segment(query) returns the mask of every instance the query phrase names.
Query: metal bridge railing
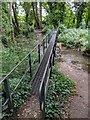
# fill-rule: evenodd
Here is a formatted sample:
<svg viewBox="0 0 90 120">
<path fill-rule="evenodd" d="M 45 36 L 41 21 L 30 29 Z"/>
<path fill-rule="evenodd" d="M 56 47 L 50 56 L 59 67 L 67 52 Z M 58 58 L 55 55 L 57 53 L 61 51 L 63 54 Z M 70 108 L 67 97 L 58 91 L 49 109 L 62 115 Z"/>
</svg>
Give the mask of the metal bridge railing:
<svg viewBox="0 0 90 120">
<path fill-rule="evenodd" d="M 16 94 L 17 94 L 16 91 L 19 86 L 23 86 L 21 85 L 22 81 L 25 82 L 26 82 L 27 78 L 28 75 L 28 81 L 29 83 L 31 78 L 32 79 L 35 73 L 35 71 L 37 67 L 40 63 L 41 59 L 45 52 L 45 51 L 47 48 L 48 47 L 51 36 L 52 31 L 49 31 L 47 35 L 44 36 L 43 41 L 43 45 L 39 44 L 36 45 L 33 50 L 28 53 L 13 69 L 0 81 L 0 86 L 2 86 L 2 90 L 0 92 L 2 93 L 0 93 L 2 96 L 2 106 L 1 106 L 3 111 L 2 118 L 6 115 L 6 114 L 8 110 L 8 113 L 12 112 L 12 114 L 14 110 L 13 95 Z M 12 81 L 13 83 L 13 78 L 16 78 L 17 84 L 12 88 L 11 85 Z M 43 49 L 43 53 L 42 55 L 42 51 Z M 17 80 L 18 78 L 19 80 L 18 82 Z M 35 64 L 36 62 L 37 64 L 37 65 Z M 19 75 L 16 74 L 18 73 Z"/>
<path fill-rule="evenodd" d="M 39 98 L 40 106 L 41 112 L 42 110 L 44 114 L 45 112 L 45 101 L 47 90 L 49 77 L 51 76 L 52 69 L 52 65 L 54 65 L 55 50 L 56 44 L 56 40 L 58 32 L 58 30 L 55 31 L 55 29 L 52 34 L 51 40 L 48 47 L 46 52 L 43 58 L 44 59 L 46 59 L 46 55 L 48 59 L 47 60 L 45 68 L 42 79 L 41 80 L 39 91 Z"/>
</svg>

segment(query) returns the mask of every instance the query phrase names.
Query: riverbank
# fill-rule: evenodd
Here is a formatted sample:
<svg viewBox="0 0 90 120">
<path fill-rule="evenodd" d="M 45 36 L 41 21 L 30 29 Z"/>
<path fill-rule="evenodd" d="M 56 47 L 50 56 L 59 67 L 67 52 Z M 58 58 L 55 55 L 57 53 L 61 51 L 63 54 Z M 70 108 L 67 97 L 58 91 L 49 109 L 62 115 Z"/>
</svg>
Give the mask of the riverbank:
<svg viewBox="0 0 90 120">
<path fill-rule="evenodd" d="M 63 74 L 67 76 L 76 82 L 76 90 L 77 92 L 73 97 L 70 104 L 69 115 L 70 118 L 87 118 L 88 116 L 88 73 L 84 71 L 82 71 L 78 69 L 77 69 L 71 64 L 66 63 L 64 62 L 60 62 L 62 63 L 58 63 L 60 67 L 60 69 L 59 67 L 60 72 L 65 73 Z"/>
<path fill-rule="evenodd" d="M 66 49 L 62 49 L 62 59 L 59 63 L 58 61 L 58 66 L 60 66 L 59 69 L 60 72 L 65 73 L 63 74 L 67 76 L 71 79 L 76 83 L 76 91 L 77 91 L 75 95 L 72 97 L 69 108 L 69 113 L 68 117 L 71 118 L 88 118 L 88 82 L 89 76 L 90 74 L 88 70 L 88 66 L 90 59 L 89 59 L 86 57 L 82 56 L 80 52 L 73 50 Z"/>
</svg>

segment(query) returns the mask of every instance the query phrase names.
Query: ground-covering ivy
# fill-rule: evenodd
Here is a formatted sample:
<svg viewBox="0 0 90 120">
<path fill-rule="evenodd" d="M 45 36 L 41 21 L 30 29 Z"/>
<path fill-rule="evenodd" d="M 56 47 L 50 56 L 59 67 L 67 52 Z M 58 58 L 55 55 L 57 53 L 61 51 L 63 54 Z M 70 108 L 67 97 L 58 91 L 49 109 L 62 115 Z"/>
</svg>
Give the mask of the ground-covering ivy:
<svg viewBox="0 0 90 120">
<path fill-rule="evenodd" d="M 29 37 L 27 39 L 26 37 L 21 35 L 17 36 L 17 38 L 15 38 L 17 42 L 16 45 L 13 45 L 13 44 L 9 46 L 2 46 L 2 79 L 5 75 L 6 77 L 6 74 L 10 72 L 15 65 L 18 64 L 19 61 L 24 57 L 33 49 L 36 44 L 37 46 L 37 42 L 36 37 L 34 33 L 30 33 Z M 27 57 L 8 77 L 8 80 L 10 84 L 10 87 L 11 93 L 13 92 L 12 98 L 13 102 L 13 107 L 17 109 L 24 101 L 30 93 L 30 91 L 29 93 L 31 87 L 30 82 L 31 78 L 30 77 L 30 71 L 29 69 L 26 75 L 26 77 L 22 78 L 24 73 L 25 73 L 25 72 L 26 67 L 27 63 L 29 68 L 29 58 Z M 36 69 L 33 69 L 38 66 L 38 60 L 34 62 L 34 65 L 32 64 L 33 70 L 33 74 L 35 73 Z M 3 84 L 2 87 L 2 92 L 4 93 L 2 99 L 3 104 L 5 102 L 4 98 L 6 97 L 5 94 L 6 93 Z M 36 56 L 37 51 L 36 49 L 32 55 L 32 63 L 33 61 L 34 59 L 38 59 L 38 56 Z M 17 85 L 20 81 L 22 79 L 21 83 L 20 84 L 14 92 L 14 90 Z M 7 105 L 6 107 L 3 108 L 6 109 Z M 35 64 L 37 66 L 34 66 Z M 33 55 L 34 54 L 36 55 Z"/>
<path fill-rule="evenodd" d="M 23 81 L 22 82 L 18 88 L 15 92 L 13 96 L 13 104 L 14 102 L 13 106 L 14 104 L 14 108 L 16 108 L 16 109 L 20 107 L 21 103 L 22 104 L 29 94 L 29 92 L 31 87 L 30 83 L 30 79 Z"/>
<path fill-rule="evenodd" d="M 75 93 L 75 85 L 74 81 L 65 76 L 57 70 L 56 69 L 54 66 L 51 79 L 49 80 L 48 93 L 46 98 L 45 107 L 46 119 L 53 119 L 58 118 L 56 119 L 63 118 L 65 111 L 65 107 L 69 100 L 69 97 Z"/>
</svg>

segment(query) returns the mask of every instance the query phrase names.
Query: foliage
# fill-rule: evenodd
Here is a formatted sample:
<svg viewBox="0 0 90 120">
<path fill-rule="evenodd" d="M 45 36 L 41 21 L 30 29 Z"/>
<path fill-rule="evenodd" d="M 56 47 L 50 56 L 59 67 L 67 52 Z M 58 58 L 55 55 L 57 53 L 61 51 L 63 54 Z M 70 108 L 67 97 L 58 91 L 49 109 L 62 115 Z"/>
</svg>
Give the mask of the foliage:
<svg viewBox="0 0 90 120">
<path fill-rule="evenodd" d="M 28 37 L 29 37 L 28 39 L 24 36 L 21 35 L 17 36 L 17 44 L 16 46 L 4 47 L 3 45 L 2 50 L 2 77 L 5 77 L 7 73 L 9 73 L 16 64 L 18 64 L 19 61 L 23 59 L 22 58 L 26 56 L 26 54 L 32 50 L 37 43 L 36 38 L 33 32 L 31 33 L 29 33 Z M 10 87 L 11 91 L 12 92 L 20 81 L 22 79 L 22 82 L 21 83 L 15 91 L 14 90 L 13 99 L 14 107 L 17 108 L 24 102 L 25 98 L 29 95 L 30 85 L 30 71 L 28 70 L 26 77 L 26 80 L 24 80 L 25 76 L 24 78 L 22 78 L 25 71 L 25 70 L 27 63 L 29 67 L 29 59 L 28 57 L 12 72 L 13 73 L 9 75 L 8 79 L 10 83 Z M 37 49 L 35 49 L 35 50 L 31 56 L 32 58 L 32 62 L 36 59 L 38 59 L 38 55 L 35 53 L 37 53 Z M 34 66 L 32 63 L 32 65 L 33 70 L 32 68 L 33 75 L 34 74 L 37 68 L 38 64 L 37 65 L 38 61 L 38 60 L 34 62 Z M 4 92 L 4 89 L 3 90 Z"/>
<path fill-rule="evenodd" d="M 53 119 L 61 117 L 63 117 L 64 110 L 65 110 L 64 108 L 66 103 L 68 103 L 68 100 L 71 95 L 75 92 L 74 88 L 75 84 L 74 82 L 65 76 L 61 73 L 59 72 L 54 68 L 53 67 L 53 71 L 51 79 L 49 80 L 48 93 L 45 104 L 46 106 L 45 110 L 46 114 L 46 118 L 50 119 L 54 118 Z"/>
<path fill-rule="evenodd" d="M 88 29 L 83 29 L 85 28 L 81 29 L 82 28 L 75 29 L 77 28 L 69 29 L 65 28 L 67 27 L 63 28 L 65 27 L 61 28 L 63 27 L 61 25 L 60 30 L 61 32 L 58 38 L 58 42 L 62 42 L 62 45 L 67 47 L 70 48 L 78 48 L 82 51 L 90 50 L 90 47 L 88 43 L 89 39 Z M 85 26 L 80 26 L 83 27 Z M 61 30 L 63 29 L 63 31 Z"/>
<path fill-rule="evenodd" d="M 77 47 L 76 48 L 80 47 L 82 51 L 86 51 L 90 50 L 90 45 L 88 45 L 88 41 L 89 37 L 88 34 L 88 30 L 84 28 L 88 27 L 89 19 L 89 14 L 90 10 L 88 10 L 90 7 L 90 2 L 88 3 L 81 3 L 80 2 L 74 6 L 72 6 L 66 2 L 60 3 L 62 2 L 46 2 L 48 3 L 43 2 L 41 6 L 41 7 L 45 9 L 46 15 L 46 16 L 41 15 L 39 6 L 37 3 L 29 2 L 13 2 L 10 8 L 10 3 L 8 2 L 2 2 L 2 28 L 1 32 L 2 32 L 1 40 L 3 44 L 2 51 L 2 78 L 32 49 L 36 43 L 36 38 L 34 34 L 34 29 L 36 29 L 37 24 L 41 24 L 40 28 L 44 28 L 41 30 L 46 32 L 46 31 L 51 29 L 54 27 L 52 26 L 57 27 L 59 26 L 59 31 L 60 33 L 58 41 L 63 42 L 63 45 L 69 47 L 73 48 Z M 72 92 L 72 87 L 70 88 L 71 87 L 68 88 L 69 85 L 73 86 L 73 82 L 69 82 L 70 80 L 61 74 L 59 74 L 56 70 L 54 75 L 54 73 L 53 72 L 52 80 L 50 80 L 50 84 L 51 83 L 49 87 L 50 93 L 51 96 L 47 98 L 46 103 L 50 103 L 46 105 L 46 110 L 47 116 L 45 117 L 55 117 L 60 114 L 62 113 L 60 112 L 59 114 L 59 109 L 57 106 L 59 105 L 56 100 L 59 100 L 63 105 L 62 100 L 65 97 L 59 96 L 58 92 L 61 95 L 69 96 Z M 21 84 L 23 84 L 21 88 L 18 88 L 16 96 L 14 96 L 15 106 L 16 107 L 18 107 L 23 101 L 25 99 L 24 96 L 27 96 L 29 86 L 28 81 L 24 81 L 26 82 Z M 25 66 L 25 65 L 28 60 L 27 60 L 19 67 L 23 68 L 19 72 L 20 68 L 16 69 L 15 74 L 11 75 L 10 80 L 11 89 L 13 89 L 19 81 L 24 70 Z M 80 22 L 78 22 L 77 8 L 80 8 L 80 4 L 82 6 L 82 10 L 78 9 L 78 13 L 82 13 L 81 17 Z M 77 23 L 80 23 L 77 25 L 80 26 L 81 24 L 81 28 L 77 29 L 76 28 L 72 29 L 66 29 L 72 27 L 76 27 Z M 33 68 L 33 72 L 36 68 L 37 66 L 38 65 L 34 64 Z M 33 59 L 36 58 L 36 55 L 33 55 Z M 60 23 L 64 23 L 66 25 L 64 25 Z M 59 98 L 59 97 L 61 97 L 61 102 Z M 11 13 L 13 14 L 11 16 L 10 12 Z M 85 4 L 85 6 L 83 6 L 83 4 Z M 63 88 L 65 85 L 65 89 Z M 17 76 L 17 77 L 14 76 L 18 75 Z M 66 89 L 67 91 L 64 90 Z M 55 103 L 53 102 L 56 101 Z"/>
<path fill-rule="evenodd" d="M 30 83 L 29 80 L 31 79 L 27 79 L 27 80 L 24 81 L 24 79 L 21 84 L 15 92 L 13 96 L 13 98 L 14 108 L 18 108 L 24 101 L 25 99 L 25 97 L 26 99 L 29 94 L 30 87 Z M 12 86 L 15 86 L 15 83 L 12 82 Z"/>
<path fill-rule="evenodd" d="M 74 2 L 71 6 L 69 3 L 65 2 L 50 2 L 44 3 L 43 1 L 40 9 L 40 7 L 38 4 L 38 3 L 23 2 L 21 3 L 13 2 L 12 5 L 14 7 L 11 7 L 12 11 L 12 16 L 10 13 L 10 6 L 9 2 L 4 3 L 3 1 L 2 4 L 2 37 L 1 39 L 4 46 L 7 47 L 8 45 L 11 46 L 16 42 L 17 42 L 15 38 L 15 40 L 11 40 L 13 39 L 20 34 L 25 35 L 28 39 L 28 35 L 32 30 L 33 32 L 35 27 L 36 29 L 36 24 L 40 24 L 42 25 L 41 28 L 43 28 L 47 26 L 45 25 L 49 26 L 46 28 L 47 30 L 48 27 L 51 28 L 51 26 L 58 27 L 59 24 L 65 24 L 68 28 L 73 27 L 79 26 L 84 23 L 85 23 L 84 27 L 88 27 L 89 19 L 89 15 L 90 9 L 89 11 L 90 6 L 90 2 L 84 3 L 86 2 L 80 3 L 81 2 L 75 3 Z M 47 14 L 44 17 L 43 12 Z M 12 18 L 12 22 L 11 24 L 10 18 Z M 43 9 L 44 7 L 44 11 L 42 11 L 42 7 Z M 81 12 L 81 16 L 79 15 Z M 11 34 L 15 33 L 14 34 L 14 35 Z M 42 15 L 41 13 L 42 12 Z"/>
<path fill-rule="evenodd" d="M 59 24 L 58 28 L 59 32 L 60 33 L 64 32 L 65 28 L 66 29 L 68 28 L 63 24 Z"/>
<path fill-rule="evenodd" d="M 37 44 L 35 35 L 33 34 L 35 33 L 31 33 L 27 36 L 30 37 L 28 39 L 23 36 L 18 36 L 17 39 L 17 45 L 15 46 L 11 45 L 13 46 L 7 47 L 7 48 L 3 46 L 2 49 L 2 72 L 3 76 L 2 74 L 3 78 L 17 63 L 29 52 L 30 52 L 30 49 L 31 51 L 36 44 Z M 22 67 L 25 67 L 25 65 L 22 65 Z"/>
<path fill-rule="evenodd" d="M 30 81 L 30 77 L 28 80 L 28 76 L 26 80 L 22 80 L 21 84 L 19 85 L 17 89 L 13 92 L 12 98 L 13 106 L 15 109 L 13 110 L 18 110 L 16 109 L 20 107 L 20 104 L 21 106 L 23 102 L 24 104 L 24 101 L 27 97 L 29 94 L 30 89 L 31 87 L 29 79 Z M 10 86 L 12 90 L 14 90 L 16 86 L 16 83 L 20 81 L 20 79 L 16 78 L 12 78 L 14 79 L 9 79 L 10 83 Z M 5 98 L 2 98 L 2 102 L 5 102 L 4 99 Z M 3 109 L 4 109 L 8 106 L 6 104 L 6 107 L 5 105 Z M 5 114 L 9 112 L 7 111 L 5 111 Z M 5 93 L 3 88 L 4 95 L 5 97 Z M 10 112 L 8 115 L 11 114 Z"/>
<path fill-rule="evenodd" d="M 52 29 L 54 27 L 51 25 L 46 25 L 43 29 L 43 31 L 48 31 Z"/>
<path fill-rule="evenodd" d="M 3 3 L 2 6 L 2 34 L 1 39 L 3 44 L 7 46 L 8 43 L 10 43 L 11 36 L 10 35 L 11 29 L 9 21 L 9 18 L 8 7 L 7 3 Z"/>
</svg>

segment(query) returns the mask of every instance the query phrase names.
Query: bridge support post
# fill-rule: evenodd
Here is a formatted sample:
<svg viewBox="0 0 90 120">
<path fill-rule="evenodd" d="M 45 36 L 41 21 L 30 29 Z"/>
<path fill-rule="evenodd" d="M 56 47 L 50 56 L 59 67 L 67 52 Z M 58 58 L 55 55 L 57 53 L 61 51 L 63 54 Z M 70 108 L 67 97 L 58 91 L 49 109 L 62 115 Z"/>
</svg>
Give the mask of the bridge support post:
<svg viewBox="0 0 90 120">
<path fill-rule="evenodd" d="M 43 120 L 45 120 L 45 111 L 46 110 L 42 111 L 42 116 Z"/>
<path fill-rule="evenodd" d="M 29 60 L 30 72 L 30 77 L 32 77 L 32 69 L 31 58 L 31 54 L 29 54 Z"/>
</svg>

